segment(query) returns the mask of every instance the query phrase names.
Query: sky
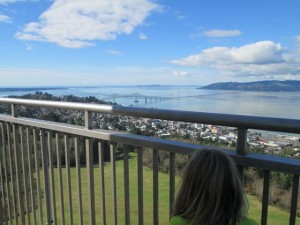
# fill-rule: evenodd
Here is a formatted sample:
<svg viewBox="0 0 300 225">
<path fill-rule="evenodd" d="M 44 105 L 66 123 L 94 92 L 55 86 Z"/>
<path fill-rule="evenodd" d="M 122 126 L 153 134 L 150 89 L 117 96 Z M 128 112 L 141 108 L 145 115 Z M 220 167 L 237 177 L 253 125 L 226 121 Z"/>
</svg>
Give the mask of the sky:
<svg viewBox="0 0 300 225">
<path fill-rule="evenodd" d="M 246 82 L 264 80 L 300 80 L 300 0 L 188 0 L 24 0 L 0 0 L 0 87 L 43 86 L 87 86 L 110 85 L 203 85 L 218 82 Z"/>
</svg>

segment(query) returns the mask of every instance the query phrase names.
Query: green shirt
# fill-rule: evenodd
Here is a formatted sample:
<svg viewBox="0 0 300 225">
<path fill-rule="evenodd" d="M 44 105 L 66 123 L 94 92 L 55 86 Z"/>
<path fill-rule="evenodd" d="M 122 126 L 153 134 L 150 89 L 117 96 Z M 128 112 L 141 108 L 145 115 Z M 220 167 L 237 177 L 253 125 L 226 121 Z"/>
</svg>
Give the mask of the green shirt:
<svg viewBox="0 0 300 225">
<path fill-rule="evenodd" d="M 171 218 L 170 225 L 189 225 L 189 221 L 185 219 L 181 218 L 183 217 L 177 216 L 175 216 Z"/>
</svg>

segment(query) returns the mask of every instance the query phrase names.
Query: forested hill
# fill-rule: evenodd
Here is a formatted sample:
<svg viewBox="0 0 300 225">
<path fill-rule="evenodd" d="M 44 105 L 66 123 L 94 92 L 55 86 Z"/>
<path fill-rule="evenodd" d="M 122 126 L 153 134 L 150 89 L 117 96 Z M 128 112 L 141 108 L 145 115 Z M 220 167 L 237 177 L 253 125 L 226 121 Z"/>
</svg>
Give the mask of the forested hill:
<svg viewBox="0 0 300 225">
<path fill-rule="evenodd" d="M 261 81 L 244 83 L 234 82 L 230 82 L 216 83 L 201 87 L 198 89 L 203 89 L 222 90 L 231 90 L 250 91 L 254 91 L 275 92 L 289 92 L 300 91 L 300 81 L 294 80 L 289 80 L 283 81 L 274 80 L 270 81 Z"/>
</svg>

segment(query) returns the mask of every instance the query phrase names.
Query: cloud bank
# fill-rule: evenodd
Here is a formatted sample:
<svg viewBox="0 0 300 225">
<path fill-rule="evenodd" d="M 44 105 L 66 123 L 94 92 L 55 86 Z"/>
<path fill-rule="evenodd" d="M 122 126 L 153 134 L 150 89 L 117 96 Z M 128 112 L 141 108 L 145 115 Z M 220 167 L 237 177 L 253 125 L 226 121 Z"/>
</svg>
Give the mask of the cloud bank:
<svg viewBox="0 0 300 225">
<path fill-rule="evenodd" d="M 300 75 L 300 59 L 299 55 L 293 54 L 282 47 L 280 43 L 275 43 L 271 41 L 262 41 L 238 47 L 216 47 L 202 50 L 200 53 L 191 55 L 181 59 L 176 59 L 171 61 L 172 64 L 184 66 L 205 67 L 211 68 L 216 70 L 220 73 L 227 75 L 238 76 L 263 76 L 267 78 L 271 76 L 291 77 L 295 75 Z"/>
<path fill-rule="evenodd" d="M 156 4 L 149 0 L 91 0 L 54 0 L 52 6 L 41 15 L 38 22 L 32 22 L 26 25 L 24 29 L 16 34 L 17 39 L 36 41 L 41 41 L 55 43 L 61 46 L 71 48 L 78 48 L 95 45 L 93 41 L 102 40 L 115 40 L 119 35 L 126 34 L 130 34 L 137 26 L 141 25 L 151 12 L 159 8 L 159 5 Z"/>
</svg>

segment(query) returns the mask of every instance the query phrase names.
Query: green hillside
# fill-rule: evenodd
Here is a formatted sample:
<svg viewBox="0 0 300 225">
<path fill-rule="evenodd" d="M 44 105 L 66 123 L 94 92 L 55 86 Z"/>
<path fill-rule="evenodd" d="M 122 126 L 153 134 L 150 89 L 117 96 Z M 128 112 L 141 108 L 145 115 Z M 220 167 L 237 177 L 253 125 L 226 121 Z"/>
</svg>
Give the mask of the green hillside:
<svg viewBox="0 0 300 225">
<path fill-rule="evenodd" d="M 137 177 L 137 161 L 136 154 L 132 153 L 129 161 L 130 191 L 130 198 L 131 224 L 133 225 L 138 224 L 138 208 Z M 168 215 L 169 190 L 168 192 L 169 182 L 169 177 L 167 174 L 159 173 L 159 218 L 160 224 L 164 225 L 168 224 L 169 219 Z M 151 169 L 144 167 L 144 183 L 144 225 L 153 224 L 153 208 L 152 201 L 153 197 L 152 192 L 152 184 L 153 174 Z M 124 205 L 124 178 L 123 161 L 119 160 L 116 167 L 117 181 L 118 224 L 125 224 Z M 240 225 L 256 225 L 260 224 L 261 205 L 260 201 L 256 199 L 256 197 L 248 195 L 249 206 L 249 210 L 247 218 Z M 110 163 L 105 163 L 105 177 L 106 181 L 105 185 L 106 191 L 106 197 L 105 195 L 106 204 L 107 224 L 112 224 L 111 171 Z M 289 214 L 277 208 L 270 206 L 269 209 L 269 213 L 268 224 L 277 225 L 288 225 L 289 221 Z M 78 201 L 77 196 L 78 192 L 75 168 L 71 168 L 72 197 L 73 209 L 73 217 L 74 224 L 79 224 L 78 205 Z M 95 165 L 94 169 L 95 183 L 95 194 L 96 216 L 97 224 L 101 224 L 101 217 L 100 184 L 99 180 L 100 176 L 99 167 Z M 87 172 L 85 168 L 81 168 L 83 202 L 83 224 L 88 224 L 88 202 L 87 179 Z M 66 169 L 63 169 L 64 206 L 65 214 L 65 224 L 69 224 L 69 207 L 67 189 Z M 55 168 L 56 205 L 58 224 L 61 224 L 61 208 L 59 199 L 58 174 L 58 170 Z M 300 224 L 299 217 L 296 224 Z"/>
</svg>

